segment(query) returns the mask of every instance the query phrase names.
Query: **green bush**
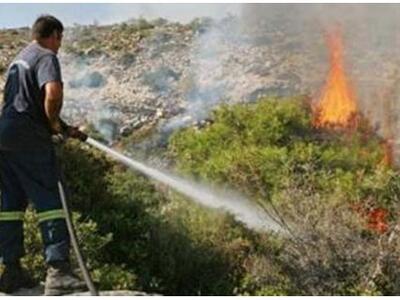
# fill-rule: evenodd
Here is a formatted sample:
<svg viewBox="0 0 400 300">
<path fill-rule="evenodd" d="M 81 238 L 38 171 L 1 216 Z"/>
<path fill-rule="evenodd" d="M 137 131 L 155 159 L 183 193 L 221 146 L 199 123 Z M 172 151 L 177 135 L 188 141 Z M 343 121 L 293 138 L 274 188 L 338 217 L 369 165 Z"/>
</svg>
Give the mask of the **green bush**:
<svg viewBox="0 0 400 300">
<path fill-rule="evenodd" d="M 399 182 L 394 175 L 392 170 L 382 165 L 383 152 L 379 139 L 371 134 L 366 137 L 366 133 L 361 131 L 350 135 L 317 130 L 312 127 L 310 111 L 305 104 L 305 99 L 299 97 L 284 99 L 268 98 L 254 104 L 227 106 L 222 106 L 214 112 L 212 124 L 200 131 L 193 128 L 184 129 L 173 135 L 170 141 L 170 152 L 180 170 L 189 174 L 221 183 L 228 183 L 248 194 L 263 197 L 268 201 L 273 198 L 273 194 L 286 186 L 288 179 L 295 179 L 297 185 L 309 185 L 319 192 L 328 194 L 338 190 L 343 190 L 350 194 L 353 201 L 372 195 L 378 203 L 387 205 L 396 197 Z"/>
<path fill-rule="evenodd" d="M 353 209 L 357 205 L 370 209 L 380 207 L 386 208 L 391 214 L 387 220 L 389 232 L 395 233 L 398 205 L 399 179 L 398 172 L 382 163 L 384 152 L 381 146 L 381 140 L 364 126 L 355 132 L 340 132 L 313 128 L 311 114 L 305 97 L 284 98 L 265 98 L 256 103 L 220 107 L 213 113 L 213 123 L 200 130 L 193 128 L 182 129 L 171 137 L 169 151 L 179 170 L 189 175 L 221 184 L 227 184 L 257 200 L 267 208 L 272 204 L 275 212 L 279 212 L 294 239 L 300 239 L 300 243 L 282 250 L 279 254 L 268 258 L 261 256 L 267 266 L 272 264 L 277 271 L 265 275 L 263 270 L 257 270 L 255 276 L 249 276 L 252 272 L 248 270 L 243 275 L 240 292 L 246 294 L 314 294 L 318 295 L 345 294 L 393 294 L 396 290 L 388 282 L 390 278 L 399 278 L 396 272 L 385 270 L 378 277 L 373 270 L 376 265 L 389 267 L 383 261 L 390 258 L 389 248 L 378 251 L 383 238 L 372 231 L 368 231 L 366 215 Z M 379 282 L 385 277 L 385 285 Z"/>
</svg>

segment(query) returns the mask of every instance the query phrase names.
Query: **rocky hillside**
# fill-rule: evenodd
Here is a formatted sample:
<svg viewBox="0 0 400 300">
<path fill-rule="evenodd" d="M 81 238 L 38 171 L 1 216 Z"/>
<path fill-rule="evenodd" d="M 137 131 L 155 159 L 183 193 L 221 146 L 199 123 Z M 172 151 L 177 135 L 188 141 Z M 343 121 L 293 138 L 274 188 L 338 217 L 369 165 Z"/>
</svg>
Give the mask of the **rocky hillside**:
<svg viewBox="0 0 400 300">
<path fill-rule="evenodd" d="M 65 100 L 64 117 L 77 124 L 92 124 L 110 142 L 125 136 L 155 127 L 160 132 L 169 132 L 178 127 L 201 123 L 207 119 L 208 113 L 217 103 L 252 102 L 265 95 L 289 96 L 303 94 L 318 95 L 329 68 L 327 47 L 323 34 L 323 28 L 316 30 L 314 24 L 296 24 L 294 20 L 285 18 L 268 22 L 263 20 L 249 26 L 237 17 L 229 17 L 217 22 L 210 19 L 196 19 L 188 24 L 173 23 L 162 19 L 153 20 L 135 19 L 119 24 L 104 26 L 75 26 L 67 28 L 63 47 L 60 55 L 65 85 Z M 347 44 L 348 72 L 356 85 L 360 105 L 373 121 L 382 119 L 381 115 L 386 113 L 380 102 L 387 92 L 391 92 L 398 81 L 394 70 L 397 64 L 393 62 L 393 51 L 371 49 L 356 41 L 365 39 L 365 31 L 359 30 L 345 36 Z M 19 50 L 29 42 L 29 28 L 0 31 L 0 72 L 5 73 L 7 66 Z M 5 83 L 2 77 L 0 84 L 1 89 Z M 396 111 L 391 106 L 388 111 Z M 375 65 L 372 73 L 371 64 Z M 373 39 L 375 44 L 381 44 Z"/>
<path fill-rule="evenodd" d="M 65 116 L 72 121 L 80 123 L 92 123 L 110 140 L 114 140 L 119 135 L 127 135 L 145 125 L 156 125 L 163 129 L 169 129 L 203 120 L 214 105 L 222 101 L 232 103 L 254 101 L 259 97 L 266 94 L 285 95 L 305 93 L 319 80 L 306 75 L 307 66 L 314 58 L 297 43 L 295 36 L 285 35 L 283 28 L 277 27 L 258 35 L 244 31 L 239 33 L 239 21 L 231 17 L 218 23 L 208 19 L 198 19 L 185 25 L 160 19 L 151 22 L 141 19 L 110 26 L 75 26 L 67 29 L 63 48 L 60 54 L 65 84 Z M 29 41 L 29 28 L 13 30 L 4 30 L 0 32 L 0 71 L 4 73 L 13 56 Z"/>
</svg>

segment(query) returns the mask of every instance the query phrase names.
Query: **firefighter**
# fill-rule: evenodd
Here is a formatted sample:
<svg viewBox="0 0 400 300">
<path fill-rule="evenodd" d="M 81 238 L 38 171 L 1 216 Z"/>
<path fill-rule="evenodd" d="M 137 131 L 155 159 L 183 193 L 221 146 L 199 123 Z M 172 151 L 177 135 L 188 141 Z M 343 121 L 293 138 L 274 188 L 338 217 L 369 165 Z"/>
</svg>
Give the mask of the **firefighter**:
<svg viewBox="0 0 400 300">
<path fill-rule="evenodd" d="M 63 86 L 60 66 L 57 56 L 63 37 L 63 25 L 57 18 L 45 14 L 36 20 L 32 28 L 33 41 L 19 53 L 9 67 L 4 92 L 4 100 L 0 117 L 0 188 L 1 192 L 0 213 L 0 258 L 5 268 L 0 279 L 0 292 L 11 293 L 23 287 L 32 287 L 33 283 L 27 271 L 21 267 L 20 260 L 25 253 L 23 245 L 23 217 L 29 199 L 37 214 L 43 242 L 47 272 L 45 284 L 45 295 L 57 295 L 84 290 L 85 284 L 72 272 L 69 260 L 70 242 L 57 184 L 60 179 L 55 153 L 54 136 L 65 136 L 82 139 L 84 134 L 74 127 L 68 125 L 59 118 L 63 100 Z"/>
</svg>

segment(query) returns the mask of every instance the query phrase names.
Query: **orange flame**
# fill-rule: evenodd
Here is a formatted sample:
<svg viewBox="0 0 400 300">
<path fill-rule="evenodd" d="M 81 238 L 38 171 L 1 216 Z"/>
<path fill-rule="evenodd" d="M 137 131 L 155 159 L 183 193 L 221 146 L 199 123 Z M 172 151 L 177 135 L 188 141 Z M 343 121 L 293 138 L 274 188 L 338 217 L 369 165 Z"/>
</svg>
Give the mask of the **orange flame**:
<svg viewBox="0 0 400 300">
<path fill-rule="evenodd" d="M 318 102 L 313 108 L 314 114 L 314 120 L 313 122 L 315 127 L 354 128 L 357 126 L 357 105 L 356 101 L 345 74 L 343 63 L 343 46 L 340 31 L 336 30 L 327 35 L 327 42 L 330 52 L 330 69 L 328 77 Z"/>
</svg>

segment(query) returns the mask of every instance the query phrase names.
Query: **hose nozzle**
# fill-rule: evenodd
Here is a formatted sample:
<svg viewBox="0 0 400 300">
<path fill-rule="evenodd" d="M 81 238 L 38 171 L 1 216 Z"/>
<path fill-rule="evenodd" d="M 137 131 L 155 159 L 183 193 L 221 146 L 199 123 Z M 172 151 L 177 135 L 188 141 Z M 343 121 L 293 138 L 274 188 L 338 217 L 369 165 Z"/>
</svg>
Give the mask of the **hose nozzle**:
<svg viewBox="0 0 400 300">
<path fill-rule="evenodd" d="M 68 138 L 72 138 L 80 140 L 81 142 L 85 142 L 87 140 L 88 136 L 87 134 L 82 131 L 77 127 L 69 126 L 66 132 L 66 134 Z"/>
</svg>

